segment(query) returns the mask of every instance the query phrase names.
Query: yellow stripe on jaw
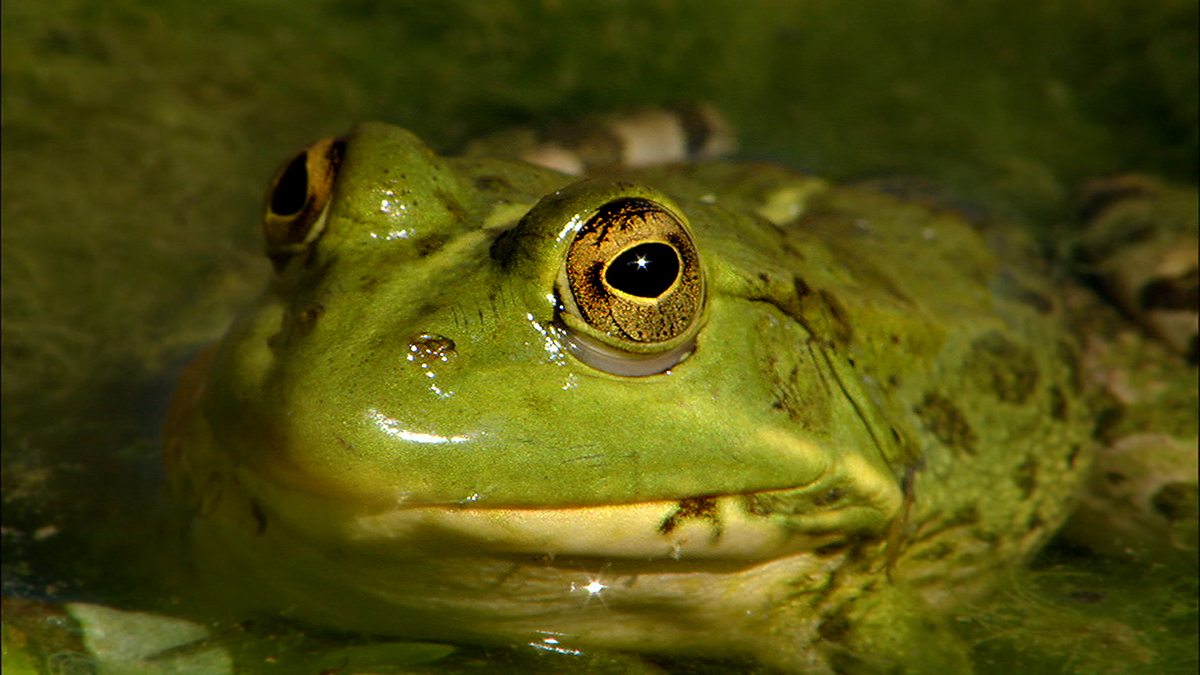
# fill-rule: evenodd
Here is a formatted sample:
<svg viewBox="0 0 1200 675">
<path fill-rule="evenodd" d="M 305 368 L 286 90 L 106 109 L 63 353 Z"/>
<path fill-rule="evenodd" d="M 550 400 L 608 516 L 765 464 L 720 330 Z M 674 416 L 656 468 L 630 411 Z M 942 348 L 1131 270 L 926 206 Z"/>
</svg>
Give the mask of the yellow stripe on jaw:
<svg viewBox="0 0 1200 675">
<path fill-rule="evenodd" d="M 273 527 L 282 527 L 302 538 L 332 549 L 354 550 L 401 559 L 433 550 L 489 551 L 496 556 L 560 556 L 613 559 L 760 562 L 810 551 L 846 540 L 849 536 L 882 530 L 894 512 L 889 498 L 869 495 L 866 501 L 848 494 L 842 504 L 816 507 L 817 496 L 827 493 L 837 478 L 825 472 L 817 485 L 697 498 L 706 502 L 704 517 L 686 517 L 680 498 L 612 505 L 545 508 L 487 507 L 478 502 L 459 505 L 410 505 L 402 494 L 391 508 L 372 507 L 282 487 L 244 468 L 237 471 L 236 488 L 268 512 Z M 776 510 L 754 510 L 749 500 L 757 498 L 779 506 Z"/>
<path fill-rule="evenodd" d="M 431 544 L 472 541 L 491 549 L 498 555 L 544 555 L 609 559 L 725 561 L 764 561 L 814 549 L 845 539 L 845 533 L 809 534 L 782 525 L 778 520 L 747 513 L 741 495 L 713 497 L 717 525 L 710 519 L 684 519 L 666 535 L 661 530 L 661 524 L 679 509 L 678 500 L 669 500 L 610 506 L 540 509 L 433 507 L 401 508 L 389 512 L 360 517 L 346 524 L 345 535 L 357 545 L 375 549 L 386 548 L 401 556 L 416 543 Z"/>
</svg>

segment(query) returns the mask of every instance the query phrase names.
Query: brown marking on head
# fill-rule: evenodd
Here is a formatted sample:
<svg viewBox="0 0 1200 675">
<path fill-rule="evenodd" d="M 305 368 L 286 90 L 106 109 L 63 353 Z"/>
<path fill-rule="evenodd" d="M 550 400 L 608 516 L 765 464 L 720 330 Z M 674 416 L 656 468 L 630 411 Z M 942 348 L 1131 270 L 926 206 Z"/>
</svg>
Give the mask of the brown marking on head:
<svg viewBox="0 0 1200 675">
<path fill-rule="evenodd" d="M 690 497 L 679 501 L 674 511 L 663 520 L 659 527 L 659 532 L 664 535 L 669 534 L 689 520 L 708 521 L 714 528 L 714 537 L 719 536 L 722 528 L 718 511 L 718 503 L 716 497 Z"/>
<path fill-rule="evenodd" d="M 928 392 L 920 403 L 914 407 L 914 411 L 928 431 L 947 447 L 972 455 L 976 453 L 977 436 L 964 415 L 950 399 L 933 392 Z"/>
</svg>

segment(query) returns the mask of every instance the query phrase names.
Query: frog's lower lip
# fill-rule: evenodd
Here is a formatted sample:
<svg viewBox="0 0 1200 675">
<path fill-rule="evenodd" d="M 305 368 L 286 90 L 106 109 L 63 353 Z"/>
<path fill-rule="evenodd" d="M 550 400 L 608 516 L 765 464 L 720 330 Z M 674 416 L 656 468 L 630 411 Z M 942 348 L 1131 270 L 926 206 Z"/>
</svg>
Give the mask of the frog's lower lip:
<svg viewBox="0 0 1200 675">
<path fill-rule="evenodd" d="M 811 490 L 799 488 L 615 505 L 541 509 L 419 506 L 405 507 L 353 518 L 342 533 L 359 545 L 388 547 L 424 542 L 438 548 L 461 546 L 478 554 L 485 551 L 498 555 L 548 555 L 558 557 L 595 557 L 611 559 L 693 559 L 753 561 L 769 559 L 839 543 L 854 535 L 882 531 L 889 515 L 872 504 L 851 503 L 792 513 L 787 505 L 811 500 Z M 763 509 L 764 498 L 771 510 Z"/>
</svg>

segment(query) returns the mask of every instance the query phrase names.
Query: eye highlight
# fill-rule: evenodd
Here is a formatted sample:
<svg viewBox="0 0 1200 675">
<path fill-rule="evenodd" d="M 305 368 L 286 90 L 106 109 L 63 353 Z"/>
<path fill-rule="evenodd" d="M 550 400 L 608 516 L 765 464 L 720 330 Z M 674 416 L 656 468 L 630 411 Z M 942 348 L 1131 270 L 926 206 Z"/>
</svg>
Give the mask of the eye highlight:
<svg viewBox="0 0 1200 675">
<path fill-rule="evenodd" d="M 592 365 L 614 373 L 643 375 L 665 370 L 691 352 L 691 340 L 704 305 L 704 283 L 698 254 L 691 235 L 680 216 L 664 205 L 644 197 L 624 197 L 605 203 L 580 227 L 568 249 L 557 291 L 564 307 L 562 318 L 576 339 L 575 352 Z M 642 363 L 633 369 L 611 367 L 613 363 Z M 582 355 L 603 354 L 603 366 Z"/>
<path fill-rule="evenodd" d="M 678 255 L 673 247 L 657 242 L 641 243 L 627 249 L 610 262 L 605 271 L 605 283 L 611 289 L 633 296 L 647 298 L 657 298 L 670 289 L 679 278 L 680 264 Z"/>
</svg>

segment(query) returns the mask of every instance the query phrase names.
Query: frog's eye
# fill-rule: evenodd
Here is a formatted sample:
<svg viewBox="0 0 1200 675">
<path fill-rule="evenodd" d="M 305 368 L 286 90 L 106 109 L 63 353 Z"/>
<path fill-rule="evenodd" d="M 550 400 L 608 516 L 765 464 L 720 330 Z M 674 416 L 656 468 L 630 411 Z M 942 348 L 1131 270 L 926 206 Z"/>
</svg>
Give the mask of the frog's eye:
<svg viewBox="0 0 1200 675">
<path fill-rule="evenodd" d="M 332 138 L 317 141 L 294 157 L 277 172 L 266 195 L 263 229 L 268 255 L 278 271 L 294 255 L 316 240 L 324 227 L 325 215 L 337 173 L 345 148 L 345 140 Z"/>
<path fill-rule="evenodd" d="M 572 351 L 589 365 L 615 374 L 639 376 L 663 372 L 691 353 L 704 302 L 704 285 L 698 253 L 683 219 L 667 207 L 644 197 L 618 198 L 602 206 L 581 226 L 570 245 L 557 287 L 563 309 L 559 317 L 568 329 Z"/>
</svg>

